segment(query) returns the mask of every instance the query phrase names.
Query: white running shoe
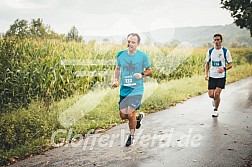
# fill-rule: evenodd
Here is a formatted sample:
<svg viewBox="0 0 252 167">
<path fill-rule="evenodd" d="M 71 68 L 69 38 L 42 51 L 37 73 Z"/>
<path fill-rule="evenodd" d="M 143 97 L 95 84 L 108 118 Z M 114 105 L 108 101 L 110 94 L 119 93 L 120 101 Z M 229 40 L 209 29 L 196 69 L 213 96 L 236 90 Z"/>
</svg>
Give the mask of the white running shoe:
<svg viewBox="0 0 252 167">
<path fill-rule="evenodd" d="M 218 117 L 219 115 L 218 111 L 215 109 L 214 110 L 212 116 L 213 117 Z"/>
</svg>

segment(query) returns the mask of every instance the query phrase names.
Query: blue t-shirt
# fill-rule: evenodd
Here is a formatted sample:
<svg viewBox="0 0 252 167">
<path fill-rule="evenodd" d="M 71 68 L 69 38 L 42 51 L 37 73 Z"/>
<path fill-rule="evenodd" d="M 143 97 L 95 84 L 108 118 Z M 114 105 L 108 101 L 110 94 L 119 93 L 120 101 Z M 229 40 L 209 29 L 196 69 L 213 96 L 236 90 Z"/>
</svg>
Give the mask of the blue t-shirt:
<svg viewBox="0 0 252 167">
<path fill-rule="evenodd" d="M 150 67 L 151 65 L 150 61 L 147 55 L 144 53 L 138 50 L 137 51 L 134 55 L 130 55 L 128 54 L 128 50 L 126 50 L 118 52 L 116 61 L 116 65 L 120 67 L 120 72 L 121 70 L 120 77 L 120 95 L 123 96 L 127 96 L 142 95 L 144 90 L 143 83 L 143 78 L 139 79 L 137 79 L 134 75 L 135 73 L 139 73 L 143 72 L 143 70 Z"/>
</svg>

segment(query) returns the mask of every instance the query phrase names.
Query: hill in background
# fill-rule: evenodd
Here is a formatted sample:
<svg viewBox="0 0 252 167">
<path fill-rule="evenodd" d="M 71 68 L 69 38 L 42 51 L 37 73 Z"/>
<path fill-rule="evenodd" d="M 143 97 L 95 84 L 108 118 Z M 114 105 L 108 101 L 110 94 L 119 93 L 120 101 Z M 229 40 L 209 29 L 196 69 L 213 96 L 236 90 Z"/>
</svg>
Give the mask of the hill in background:
<svg viewBox="0 0 252 167">
<path fill-rule="evenodd" d="M 230 24 L 224 26 L 218 25 L 220 26 L 205 26 L 193 27 L 169 28 L 165 28 L 142 33 L 141 35 L 142 41 L 140 41 L 144 44 L 156 43 L 166 45 L 171 45 L 185 41 L 199 47 L 209 47 L 213 45 L 213 34 L 219 33 L 223 35 L 223 45 L 229 47 L 252 47 L 252 37 L 250 36 L 250 32 L 246 29 L 241 29 L 234 24 Z M 113 41 L 116 43 L 120 43 L 125 42 L 127 34 L 119 36 L 84 36 L 84 41 L 88 42 L 92 40 L 101 41 Z"/>
<path fill-rule="evenodd" d="M 248 46 L 252 47 L 252 39 L 250 36 L 250 32 L 246 29 L 241 29 L 237 26 L 234 24 L 229 24 L 231 25 L 221 26 L 212 26 L 192 27 L 176 28 L 175 30 L 175 34 L 173 40 L 183 41 L 187 41 L 193 44 L 198 45 L 207 45 L 212 44 L 213 35 L 217 33 L 218 33 L 222 34 L 223 38 L 223 45 L 225 45 L 231 47 L 248 47 Z"/>
</svg>

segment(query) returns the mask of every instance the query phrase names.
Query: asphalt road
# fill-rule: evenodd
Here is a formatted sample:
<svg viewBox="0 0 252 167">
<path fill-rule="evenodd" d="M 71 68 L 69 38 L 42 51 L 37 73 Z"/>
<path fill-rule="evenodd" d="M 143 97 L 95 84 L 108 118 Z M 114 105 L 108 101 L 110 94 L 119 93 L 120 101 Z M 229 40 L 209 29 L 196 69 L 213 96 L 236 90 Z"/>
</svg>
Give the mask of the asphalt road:
<svg viewBox="0 0 252 167">
<path fill-rule="evenodd" d="M 136 133 L 135 137 L 136 141 L 134 145 L 129 147 L 124 147 L 125 141 L 128 134 L 128 128 L 126 123 L 115 127 L 103 133 L 93 134 L 84 139 L 46 152 L 42 155 L 39 155 L 26 159 L 15 164 L 12 166 L 101 166 L 130 167 L 134 166 L 139 167 L 191 167 L 221 167 L 242 166 L 247 163 L 252 154 L 252 77 L 251 77 L 226 86 L 226 89 L 222 92 L 221 99 L 222 99 L 219 110 L 220 113 L 218 118 L 211 118 L 213 108 L 207 94 L 195 97 L 166 110 L 147 115 L 143 121 L 143 125 Z"/>
</svg>

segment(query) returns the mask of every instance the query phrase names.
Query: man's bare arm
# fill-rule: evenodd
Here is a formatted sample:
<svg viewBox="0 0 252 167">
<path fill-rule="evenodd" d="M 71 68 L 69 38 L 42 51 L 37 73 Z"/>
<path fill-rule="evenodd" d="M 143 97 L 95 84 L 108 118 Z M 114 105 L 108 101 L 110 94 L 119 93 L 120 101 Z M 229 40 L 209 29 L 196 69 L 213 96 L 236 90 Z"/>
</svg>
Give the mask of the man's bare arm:
<svg viewBox="0 0 252 167">
<path fill-rule="evenodd" d="M 114 79 L 112 87 L 118 87 L 119 86 L 119 82 L 118 79 L 119 81 L 120 71 L 120 67 L 118 66 L 116 66 L 114 73 Z"/>
<path fill-rule="evenodd" d="M 208 74 L 209 72 L 209 62 L 206 62 L 205 67 L 205 80 L 208 80 L 209 78 Z"/>
</svg>

